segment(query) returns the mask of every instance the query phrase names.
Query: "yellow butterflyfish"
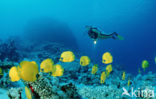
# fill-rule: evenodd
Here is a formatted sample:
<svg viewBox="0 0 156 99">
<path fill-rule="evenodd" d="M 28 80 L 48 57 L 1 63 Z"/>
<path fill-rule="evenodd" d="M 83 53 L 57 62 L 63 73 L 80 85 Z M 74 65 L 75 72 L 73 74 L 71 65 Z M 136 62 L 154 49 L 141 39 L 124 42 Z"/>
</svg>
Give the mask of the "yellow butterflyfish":
<svg viewBox="0 0 156 99">
<path fill-rule="evenodd" d="M 18 67 L 14 66 L 10 69 L 9 74 L 10 79 L 12 82 L 19 81 L 20 79 L 17 68 Z"/>
<path fill-rule="evenodd" d="M 102 72 L 101 77 L 100 83 L 103 84 L 101 83 L 105 83 L 106 77 L 106 73 L 104 72 Z"/>
<path fill-rule="evenodd" d="M 149 67 L 149 62 L 147 60 L 143 60 L 142 63 L 142 67 L 144 70 L 144 72 L 146 68 Z"/>
<path fill-rule="evenodd" d="M 62 53 L 60 59 L 61 62 L 71 62 L 75 60 L 75 56 L 73 52 L 70 51 L 66 51 Z"/>
<path fill-rule="evenodd" d="M 80 61 L 80 65 L 82 66 L 86 66 L 90 64 L 90 58 L 87 56 L 81 56 Z"/>
<path fill-rule="evenodd" d="M 62 66 L 58 64 L 56 64 L 55 66 L 54 64 L 55 71 L 52 71 L 52 75 L 50 75 L 55 77 L 58 76 L 62 76 L 64 72 L 64 70 Z"/>
<path fill-rule="evenodd" d="M 26 81 L 28 81 L 32 82 L 36 80 L 38 78 L 36 77 L 39 72 L 37 63 L 27 61 L 23 61 L 20 63 L 20 67 L 18 67 L 19 70 L 19 74 L 20 78 Z"/>
<path fill-rule="evenodd" d="M 0 68 L 0 75 L 3 75 L 3 71 L 1 67 Z"/>
<path fill-rule="evenodd" d="M 128 88 L 131 83 L 130 78 L 128 81 L 128 82 L 127 86 L 128 84 Z"/>
<path fill-rule="evenodd" d="M 112 71 L 112 65 L 110 64 L 109 66 L 108 64 L 106 68 L 107 78 L 109 75 Z"/>
<path fill-rule="evenodd" d="M 17 70 L 19 74 L 20 68 L 21 70 L 20 66 L 17 66 Z"/>
<path fill-rule="evenodd" d="M 111 54 L 108 52 L 107 52 L 103 54 L 102 59 L 102 63 L 107 64 L 112 63 L 113 62 L 113 58 Z"/>
<path fill-rule="evenodd" d="M 140 67 L 138 71 L 140 74 L 141 72 Z"/>
<path fill-rule="evenodd" d="M 35 64 L 36 65 L 38 64 L 34 61 L 31 61 L 31 63 Z"/>
<path fill-rule="evenodd" d="M 122 75 L 122 80 L 125 80 L 126 75 L 124 71 Z"/>
<path fill-rule="evenodd" d="M 96 74 L 96 73 L 98 70 L 98 65 L 96 64 L 92 67 L 92 71 L 91 74 Z"/>
<path fill-rule="evenodd" d="M 25 85 L 25 92 L 27 99 L 32 99 L 32 95 L 31 90 L 27 87 Z"/>
<path fill-rule="evenodd" d="M 52 71 L 54 63 L 52 59 L 48 58 L 48 59 L 43 60 L 40 65 L 40 71 L 43 72 L 48 73 Z"/>
</svg>

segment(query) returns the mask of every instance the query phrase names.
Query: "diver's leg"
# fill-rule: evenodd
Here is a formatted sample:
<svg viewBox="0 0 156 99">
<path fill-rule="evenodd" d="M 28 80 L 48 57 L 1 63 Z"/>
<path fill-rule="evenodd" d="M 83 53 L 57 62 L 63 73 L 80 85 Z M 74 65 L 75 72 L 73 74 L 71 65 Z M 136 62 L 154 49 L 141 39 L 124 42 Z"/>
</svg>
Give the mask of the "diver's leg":
<svg viewBox="0 0 156 99">
<path fill-rule="evenodd" d="M 100 35 L 98 35 L 98 38 L 101 39 L 106 39 L 110 38 L 120 40 L 124 40 L 124 38 L 116 33 L 117 32 L 114 32 L 108 35 L 100 33 Z"/>
<path fill-rule="evenodd" d="M 119 35 L 115 32 L 114 31 L 111 35 L 110 33 L 111 38 L 115 39 L 119 39 L 118 38 L 117 36 Z"/>
<path fill-rule="evenodd" d="M 120 40 L 124 40 L 124 38 L 116 33 L 117 32 L 112 32 L 114 33 L 110 34 L 111 38 Z"/>
<path fill-rule="evenodd" d="M 100 39 L 105 39 L 112 38 L 112 34 L 108 35 L 99 33 L 101 34 L 97 37 Z"/>
</svg>

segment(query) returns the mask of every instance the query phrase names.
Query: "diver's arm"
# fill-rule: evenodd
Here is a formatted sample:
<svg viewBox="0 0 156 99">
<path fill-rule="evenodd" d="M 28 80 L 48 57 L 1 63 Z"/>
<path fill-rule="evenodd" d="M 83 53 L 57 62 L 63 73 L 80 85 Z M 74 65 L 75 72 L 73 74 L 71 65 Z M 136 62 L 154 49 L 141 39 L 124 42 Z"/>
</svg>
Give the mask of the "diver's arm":
<svg viewBox="0 0 156 99">
<path fill-rule="evenodd" d="M 102 33 L 96 28 L 92 28 L 92 31 L 98 34 Z"/>
</svg>

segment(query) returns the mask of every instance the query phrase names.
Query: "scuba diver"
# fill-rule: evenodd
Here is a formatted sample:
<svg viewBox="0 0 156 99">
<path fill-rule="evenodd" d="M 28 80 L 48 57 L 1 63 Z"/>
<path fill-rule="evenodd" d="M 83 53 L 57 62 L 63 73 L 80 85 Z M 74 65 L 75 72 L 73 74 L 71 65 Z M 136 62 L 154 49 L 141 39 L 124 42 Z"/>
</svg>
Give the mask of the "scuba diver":
<svg viewBox="0 0 156 99">
<path fill-rule="evenodd" d="M 87 27 L 89 37 L 93 39 L 94 40 L 94 44 L 96 44 L 98 39 L 107 39 L 111 38 L 117 40 L 123 40 L 124 38 L 116 33 L 117 32 L 114 32 L 110 34 L 105 34 L 103 33 L 95 27 L 90 26 L 86 26 L 86 29 Z"/>
</svg>

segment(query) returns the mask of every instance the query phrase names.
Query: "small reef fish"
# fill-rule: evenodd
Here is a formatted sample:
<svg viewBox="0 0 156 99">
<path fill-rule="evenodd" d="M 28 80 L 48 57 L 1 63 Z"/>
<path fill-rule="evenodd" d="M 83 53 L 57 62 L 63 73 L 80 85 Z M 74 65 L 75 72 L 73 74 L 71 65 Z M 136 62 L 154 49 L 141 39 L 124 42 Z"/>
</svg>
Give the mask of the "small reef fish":
<svg viewBox="0 0 156 99">
<path fill-rule="evenodd" d="M 64 72 L 64 70 L 62 66 L 58 64 L 54 65 L 55 70 L 51 72 L 53 73 L 50 75 L 55 77 L 58 76 L 62 76 Z"/>
<path fill-rule="evenodd" d="M 40 65 L 40 71 L 43 72 L 47 73 L 51 72 L 54 66 L 52 65 L 54 65 L 54 61 L 52 59 L 48 58 L 48 59 L 43 60 Z"/>
<path fill-rule="evenodd" d="M 106 77 L 106 73 L 104 72 L 102 72 L 100 82 L 101 84 L 105 83 Z"/>
<path fill-rule="evenodd" d="M 18 72 L 18 70 L 16 66 L 14 66 L 10 69 L 9 74 L 10 80 L 13 82 L 19 81 L 20 79 Z"/>
<path fill-rule="evenodd" d="M 149 62 L 147 60 L 143 60 L 142 63 L 142 67 L 144 70 L 144 72 L 146 68 L 149 67 Z"/>
<path fill-rule="evenodd" d="M 125 80 L 126 75 L 124 71 L 122 75 L 122 80 Z"/>
<path fill-rule="evenodd" d="M 96 73 L 98 70 L 98 65 L 96 64 L 92 67 L 92 71 L 91 74 L 96 74 Z"/>
<path fill-rule="evenodd" d="M 90 58 L 87 56 L 81 56 L 80 61 L 80 65 L 82 66 L 86 66 L 90 64 Z"/>
<path fill-rule="evenodd" d="M 113 62 L 113 58 L 112 55 L 108 52 L 107 52 L 103 54 L 102 59 L 102 63 L 107 64 L 109 64 Z"/>
<path fill-rule="evenodd" d="M 75 56 L 73 52 L 70 51 L 66 51 L 62 53 L 60 59 L 61 62 L 71 62 L 75 60 Z"/>
<path fill-rule="evenodd" d="M 128 81 L 128 85 L 127 83 L 128 87 L 129 87 L 131 83 L 130 78 Z"/>
<path fill-rule="evenodd" d="M 10 79 L 12 82 L 19 81 L 21 79 L 25 81 L 33 82 L 37 80 L 37 76 L 39 72 L 38 64 L 34 61 L 30 62 L 31 61 L 23 61 L 21 62 L 20 62 L 19 66 L 14 66 L 10 69 L 9 74 Z M 64 70 L 62 66 L 58 64 L 54 65 L 54 61 L 53 63 L 52 59 L 48 59 L 50 58 L 43 60 L 40 65 L 41 70 L 39 71 L 43 72 L 42 71 L 46 73 L 51 73 L 51 76 L 55 76 L 54 77 L 58 76 L 62 76 L 64 72 Z"/>
<path fill-rule="evenodd" d="M 32 97 L 31 90 L 29 88 L 25 86 L 25 92 L 27 99 L 32 99 Z"/>
<path fill-rule="evenodd" d="M 3 71 L 1 67 L 0 70 L 0 75 L 3 75 Z"/>
<path fill-rule="evenodd" d="M 156 63 L 156 56 L 155 58 L 155 65 Z"/>
<path fill-rule="evenodd" d="M 106 74 L 108 78 L 109 75 L 112 71 L 112 65 L 107 65 L 106 70 Z"/>
<path fill-rule="evenodd" d="M 18 66 L 19 70 L 18 69 L 20 78 L 24 80 L 24 81 L 28 81 L 33 82 L 36 80 L 37 80 L 37 75 L 39 72 L 37 63 L 33 61 L 33 62 L 26 61 L 22 61 L 20 64 L 19 68 Z"/>
<path fill-rule="evenodd" d="M 141 71 L 139 67 L 138 73 L 139 73 L 140 75 Z"/>
</svg>

